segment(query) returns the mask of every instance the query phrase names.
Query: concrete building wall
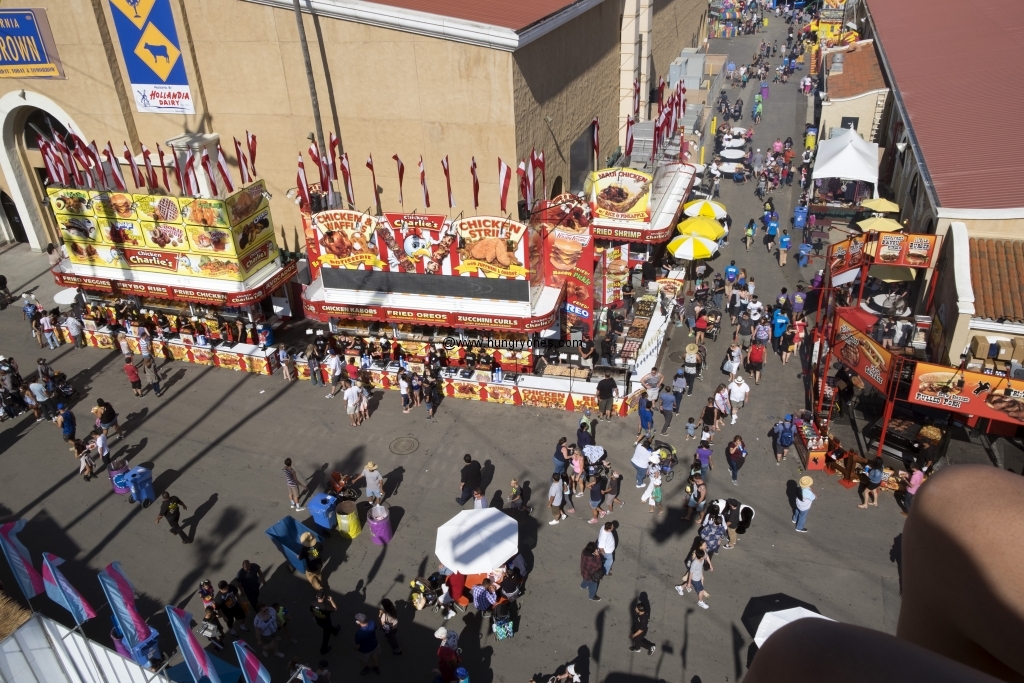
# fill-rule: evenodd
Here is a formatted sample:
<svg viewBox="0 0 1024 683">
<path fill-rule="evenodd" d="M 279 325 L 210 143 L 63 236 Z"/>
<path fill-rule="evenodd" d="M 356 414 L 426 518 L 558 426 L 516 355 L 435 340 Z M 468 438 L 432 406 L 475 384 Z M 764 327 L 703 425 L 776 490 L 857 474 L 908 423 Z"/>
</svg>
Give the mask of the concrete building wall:
<svg viewBox="0 0 1024 683">
<path fill-rule="evenodd" d="M 667 81 L 669 64 L 677 57 L 683 48 L 703 46 L 706 38 L 707 3 L 700 0 L 653 0 L 652 6 L 653 12 L 651 43 L 654 72 L 652 79 L 652 86 L 657 84 L 660 77 L 665 76 Z"/>
<path fill-rule="evenodd" d="M 822 103 L 820 125 L 823 139 L 827 139 L 829 135 L 829 128 L 837 129 L 844 117 L 856 117 L 858 120 L 856 132 L 864 139 L 869 142 L 876 142 L 872 135 L 872 130 L 876 112 L 879 93 L 871 92 L 859 96 L 840 100 L 830 100 Z"/>
<path fill-rule="evenodd" d="M 590 126 L 595 115 L 600 121 L 601 166 L 618 145 L 617 124 L 619 111 L 620 21 L 621 3 L 617 0 L 607 0 L 581 16 L 513 53 L 512 78 L 515 102 L 516 160 L 526 158 L 532 149 L 544 150 L 549 193 L 554 177 L 561 176 L 567 183 L 569 176 L 570 145 Z"/>
</svg>

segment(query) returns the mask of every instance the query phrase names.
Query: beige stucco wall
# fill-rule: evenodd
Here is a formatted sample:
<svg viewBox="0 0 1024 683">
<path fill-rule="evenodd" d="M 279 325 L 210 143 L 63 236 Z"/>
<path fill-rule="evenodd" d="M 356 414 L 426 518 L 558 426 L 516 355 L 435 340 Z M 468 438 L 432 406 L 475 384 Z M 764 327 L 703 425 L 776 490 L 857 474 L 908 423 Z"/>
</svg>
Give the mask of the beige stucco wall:
<svg viewBox="0 0 1024 683">
<path fill-rule="evenodd" d="M 601 164 L 618 145 L 616 126 L 618 120 L 620 33 L 620 1 L 607 0 L 581 16 L 513 53 L 512 77 L 515 103 L 516 159 L 526 158 L 532 149 L 544 150 L 549 193 L 555 177 L 561 176 L 568 187 L 570 145 L 598 116 L 601 123 Z"/>
<path fill-rule="evenodd" d="M 824 139 L 829 138 L 829 128 L 838 128 L 844 117 L 859 117 L 857 133 L 868 142 L 875 142 L 871 134 L 874 121 L 878 96 L 878 92 L 871 92 L 859 96 L 840 100 L 832 100 L 822 103 L 820 123 L 819 129 Z"/>
<path fill-rule="evenodd" d="M 664 76 L 667 81 L 669 64 L 678 56 L 684 47 L 698 47 L 704 44 L 706 36 L 703 23 L 706 18 L 708 4 L 702 0 L 654 0 L 651 42 L 654 71 L 653 83 L 657 83 L 659 77 Z"/>
</svg>

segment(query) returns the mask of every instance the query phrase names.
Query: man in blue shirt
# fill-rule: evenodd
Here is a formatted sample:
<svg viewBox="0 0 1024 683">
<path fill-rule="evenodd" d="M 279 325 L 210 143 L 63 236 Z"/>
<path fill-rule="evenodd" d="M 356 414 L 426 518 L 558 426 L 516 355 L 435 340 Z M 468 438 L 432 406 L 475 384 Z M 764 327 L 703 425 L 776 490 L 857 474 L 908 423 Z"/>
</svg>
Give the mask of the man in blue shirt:
<svg viewBox="0 0 1024 683">
<path fill-rule="evenodd" d="M 473 587 L 471 593 L 474 606 L 481 612 L 489 611 L 498 600 L 490 579 L 484 579 L 482 583 Z"/>
<path fill-rule="evenodd" d="M 359 613 L 354 616 L 358 628 L 355 634 L 355 647 L 358 658 L 364 666 L 360 673 L 365 675 L 372 669 L 375 674 L 380 674 L 378 663 L 377 654 L 379 647 L 376 635 L 376 625 L 374 620 L 369 618 L 364 613 Z"/>
<path fill-rule="evenodd" d="M 732 293 L 732 289 L 736 282 L 739 272 L 734 260 L 730 264 L 724 268 L 725 284 L 726 289 L 725 294 L 726 299 L 730 298 Z"/>
<path fill-rule="evenodd" d="M 661 434 L 666 436 L 675 413 L 676 403 L 675 397 L 667 386 L 663 386 L 659 395 L 660 409 L 664 418 L 664 425 Z"/>
<path fill-rule="evenodd" d="M 781 308 L 776 308 L 773 315 L 772 322 L 773 327 L 772 334 L 772 347 L 774 352 L 779 354 L 781 338 L 790 324 L 789 318 Z"/>
<path fill-rule="evenodd" d="M 765 241 L 768 252 L 770 253 L 775 246 L 776 237 L 779 228 L 779 224 L 777 215 L 773 210 L 769 215 L 766 225 L 766 233 Z"/>
<path fill-rule="evenodd" d="M 791 245 L 791 238 L 786 230 L 783 231 L 779 241 L 779 253 L 778 258 L 780 267 L 785 267 L 787 260 L 787 255 Z"/>
</svg>

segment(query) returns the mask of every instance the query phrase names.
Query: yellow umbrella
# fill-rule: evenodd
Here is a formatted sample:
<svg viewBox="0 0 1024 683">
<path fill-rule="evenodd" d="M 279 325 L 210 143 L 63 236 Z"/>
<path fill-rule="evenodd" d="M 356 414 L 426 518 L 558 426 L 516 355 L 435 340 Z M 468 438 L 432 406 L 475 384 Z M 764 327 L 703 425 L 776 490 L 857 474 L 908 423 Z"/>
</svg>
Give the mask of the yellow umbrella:
<svg viewBox="0 0 1024 683">
<path fill-rule="evenodd" d="M 902 230 L 903 226 L 895 220 L 890 218 L 874 217 L 856 223 L 864 232 L 872 231 L 877 232 L 896 232 Z"/>
<path fill-rule="evenodd" d="M 699 199 L 684 204 L 684 214 L 688 216 L 702 216 L 719 219 L 724 218 L 727 214 L 726 207 L 720 203 L 704 199 Z"/>
<path fill-rule="evenodd" d="M 911 267 L 879 265 L 875 265 L 870 267 L 868 272 L 869 276 L 888 283 L 899 282 L 909 282 L 915 280 L 916 276 L 916 270 Z"/>
<path fill-rule="evenodd" d="M 698 235 L 709 239 L 716 240 L 725 235 L 725 230 L 717 220 L 706 216 L 695 216 L 687 219 L 678 224 L 677 229 L 681 235 Z"/>
<path fill-rule="evenodd" d="M 718 249 L 718 245 L 715 241 L 707 239 L 703 237 L 691 235 L 681 235 L 674 238 L 668 245 L 668 251 L 676 258 L 690 261 L 710 258 Z"/>
<path fill-rule="evenodd" d="M 889 200 L 882 198 L 874 198 L 861 202 L 861 206 L 865 208 L 880 212 L 897 212 L 900 210 L 899 205 Z"/>
</svg>

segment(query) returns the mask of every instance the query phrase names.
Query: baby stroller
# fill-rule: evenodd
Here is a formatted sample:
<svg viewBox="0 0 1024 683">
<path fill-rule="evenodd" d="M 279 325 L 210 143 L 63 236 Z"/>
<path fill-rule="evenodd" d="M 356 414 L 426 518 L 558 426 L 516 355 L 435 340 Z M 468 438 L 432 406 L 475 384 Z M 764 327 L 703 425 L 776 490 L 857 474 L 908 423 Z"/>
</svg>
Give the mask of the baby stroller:
<svg viewBox="0 0 1024 683">
<path fill-rule="evenodd" d="M 511 607 L 512 603 L 508 601 L 502 601 L 495 604 L 493 608 L 492 621 L 491 627 L 498 641 L 514 637 L 514 631 L 511 613 Z"/>
<path fill-rule="evenodd" d="M 583 452 L 586 462 L 586 472 L 588 480 L 592 480 L 596 477 L 606 477 L 610 469 L 606 460 L 606 453 L 603 447 L 595 445 L 588 445 L 583 447 Z"/>
<path fill-rule="evenodd" d="M 716 310 L 708 310 L 706 313 L 706 317 L 707 327 L 705 331 L 705 337 L 709 337 L 713 340 L 716 341 L 721 328 L 722 311 Z"/>
<path fill-rule="evenodd" d="M 80 395 L 69 381 L 65 373 L 56 370 L 46 383 L 47 391 L 61 400 L 65 402 Z"/>
<path fill-rule="evenodd" d="M 653 445 L 652 455 L 657 455 L 660 459 L 658 465 L 662 473 L 662 480 L 667 483 L 672 481 L 674 474 L 673 468 L 678 462 L 677 453 L 675 448 L 669 444 L 659 441 L 655 441 Z"/>
<path fill-rule="evenodd" d="M 410 602 L 416 610 L 430 609 L 434 612 L 439 612 L 441 608 L 441 596 L 444 592 L 443 588 L 444 584 L 440 574 L 436 572 L 426 579 L 419 577 L 410 582 L 411 589 Z"/>
<path fill-rule="evenodd" d="M 336 495 L 345 500 L 357 500 L 360 496 L 360 492 L 358 488 L 351 486 L 352 475 L 343 475 L 338 472 L 332 472 L 329 478 L 325 481 L 324 488 L 326 493 Z"/>
</svg>

